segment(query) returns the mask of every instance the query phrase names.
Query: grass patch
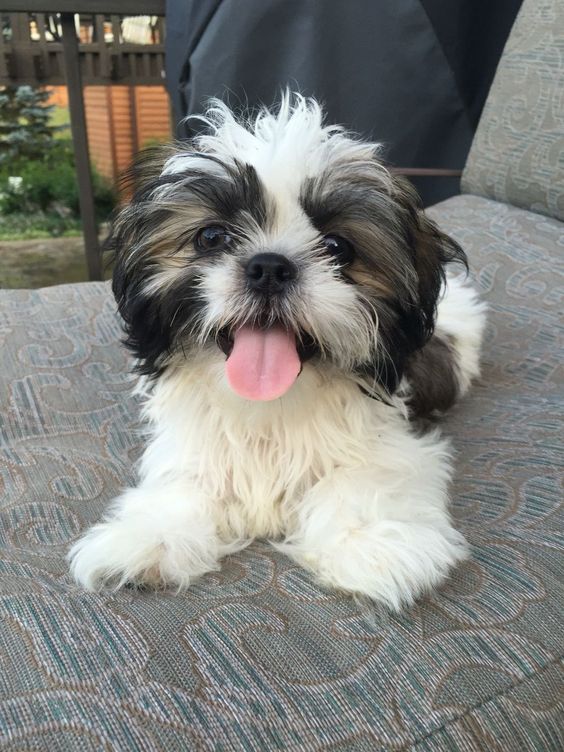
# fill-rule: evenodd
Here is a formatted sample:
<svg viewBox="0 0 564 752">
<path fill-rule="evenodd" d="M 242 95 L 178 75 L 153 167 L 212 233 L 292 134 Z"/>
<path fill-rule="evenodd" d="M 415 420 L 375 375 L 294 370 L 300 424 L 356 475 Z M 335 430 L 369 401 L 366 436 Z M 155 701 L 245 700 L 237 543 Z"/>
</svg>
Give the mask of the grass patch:
<svg viewBox="0 0 564 752">
<path fill-rule="evenodd" d="M 64 140 L 69 138 L 70 128 L 70 114 L 68 108 L 58 106 L 54 106 L 50 117 L 49 124 L 56 127 L 58 129 L 54 135 L 56 139 Z"/>
<path fill-rule="evenodd" d="M 36 288 L 65 283 L 82 282 L 88 280 L 83 241 L 81 237 L 64 237 L 33 240 L 5 241 L 0 242 L 0 288 Z M 108 267 L 108 259 L 104 257 L 103 261 L 106 280 L 111 276 L 111 271 Z"/>
<path fill-rule="evenodd" d="M 0 288 L 35 288 L 67 282 L 83 281 L 88 279 L 81 238 L 61 238 L 57 239 L 4 242 L 0 243 Z"/>
</svg>

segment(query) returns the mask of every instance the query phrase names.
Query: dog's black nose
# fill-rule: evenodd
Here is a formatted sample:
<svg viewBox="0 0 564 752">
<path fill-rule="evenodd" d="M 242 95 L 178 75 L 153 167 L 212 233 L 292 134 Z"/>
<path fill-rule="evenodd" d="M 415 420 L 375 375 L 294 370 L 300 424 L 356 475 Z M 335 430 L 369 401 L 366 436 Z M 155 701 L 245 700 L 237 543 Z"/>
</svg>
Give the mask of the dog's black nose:
<svg viewBox="0 0 564 752">
<path fill-rule="evenodd" d="M 265 293 L 282 293 L 288 286 L 297 276 L 297 271 L 296 267 L 289 259 L 282 255 L 274 253 L 260 253 L 251 258 L 246 267 L 246 276 L 250 287 L 254 290 Z"/>
</svg>

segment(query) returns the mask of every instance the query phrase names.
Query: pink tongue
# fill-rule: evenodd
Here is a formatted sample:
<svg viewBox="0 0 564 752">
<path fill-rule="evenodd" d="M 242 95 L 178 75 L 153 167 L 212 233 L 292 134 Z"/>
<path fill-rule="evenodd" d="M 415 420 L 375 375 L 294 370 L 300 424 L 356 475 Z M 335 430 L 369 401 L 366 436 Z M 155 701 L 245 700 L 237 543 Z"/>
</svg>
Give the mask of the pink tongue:
<svg viewBox="0 0 564 752">
<path fill-rule="evenodd" d="M 288 391 L 300 373 L 301 365 L 296 347 L 295 336 L 281 327 L 274 327 L 264 330 L 243 325 L 234 335 L 234 345 L 231 353 L 226 362 L 226 375 L 231 388 L 240 396 L 246 399 L 267 401 L 276 399 Z"/>
</svg>

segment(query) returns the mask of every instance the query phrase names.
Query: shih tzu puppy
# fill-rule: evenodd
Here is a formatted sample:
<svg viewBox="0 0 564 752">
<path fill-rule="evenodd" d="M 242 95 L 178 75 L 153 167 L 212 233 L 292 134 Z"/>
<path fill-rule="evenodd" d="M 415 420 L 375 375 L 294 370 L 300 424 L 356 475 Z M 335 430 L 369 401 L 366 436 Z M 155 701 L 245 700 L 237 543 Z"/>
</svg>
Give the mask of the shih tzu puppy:
<svg viewBox="0 0 564 752">
<path fill-rule="evenodd" d="M 454 528 L 447 509 L 451 467 L 448 444 L 433 430 L 424 434 L 412 428 L 412 419 L 446 410 L 478 373 L 485 309 L 462 277 L 444 273 L 449 262 L 466 262 L 463 250 L 424 214 L 414 190 L 381 164 L 378 146 L 355 139 L 340 128 L 324 124 L 321 108 L 314 100 L 285 96 L 276 112 L 263 111 L 251 122 L 239 121 L 221 102 L 213 102 L 205 117 L 207 131 L 187 144 L 163 149 L 136 169 L 134 197 L 115 219 L 109 241 L 115 252 L 114 290 L 130 348 L 136 356 L 150 437 L 140 464 L 139 486 L 123 491 L 104 520 L 89 530 L 69 552 L 73 576 L 84 588 L 118 587 L 128 583 L 187 587 L 198 577 L 219 567 L 221 558 L 246 546 L 255 538 L 266 538 L 325 585 L 376 599 L 395 609 L 438 584 L 468 552 L 462 535 Z"/>
</svg>

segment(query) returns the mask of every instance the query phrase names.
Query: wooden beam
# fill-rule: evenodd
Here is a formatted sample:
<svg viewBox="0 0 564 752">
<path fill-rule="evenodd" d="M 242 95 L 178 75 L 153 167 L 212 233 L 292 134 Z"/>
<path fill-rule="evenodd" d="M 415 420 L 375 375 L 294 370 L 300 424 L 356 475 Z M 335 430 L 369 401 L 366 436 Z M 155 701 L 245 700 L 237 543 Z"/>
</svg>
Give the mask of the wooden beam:
<svg viewBox="0 0 564 752">
<path fill-rule="evenodd" d="M 74 17 L 74 13 L 62 13 L 61 20 L 63 36 L 64 64 L 68 93 L 73 145 L 79 192 L 79 200 L 89 280 L 99 280 L 103 278 L 101 257 L 95 213 L 94 195 L 89 156 L 83 92 L 79 61 L 79 54 Z"/>
<path fill-rule="evenodd" d="M 23 12 L 34 13 L 38 12 L 61 13 L 102 13 L 107 14 L 118 13 L 122 15 L 165 15 L 165 0 L 2 0 L 2 12 Z"/>
</svg>

